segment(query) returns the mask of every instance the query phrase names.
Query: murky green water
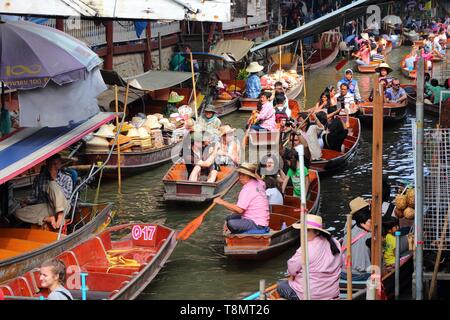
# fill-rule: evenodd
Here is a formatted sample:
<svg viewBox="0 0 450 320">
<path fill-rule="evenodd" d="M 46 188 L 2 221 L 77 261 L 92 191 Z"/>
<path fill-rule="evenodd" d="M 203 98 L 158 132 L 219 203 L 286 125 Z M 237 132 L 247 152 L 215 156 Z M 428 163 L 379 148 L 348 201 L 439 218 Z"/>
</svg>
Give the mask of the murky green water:
<svg viewBox="0 0 450 320">
<path fill-rule="evenodd" d="M 283 276 L 286 268 L 286 262 L 294 252 L 294 247 L 269 261 L 253 263 L 230 260 L 223 255 L 223 245 L 222 230 L 224 218 L 229 212 L 217 206 L 205 219 L 198 231 L 186 241 L 179 243 L 166 265 L 141 296 L 140 299 L 238 299 L 257 290 L 260 279 L 265 279 L 268 284 L 272 283 Z M 101 191 L 100 200 L 113 201 L 119 213 L 115 223 L 124 223 L 132 220 L 164 222 L 170 228 L 181 229 L 204 210 L 208 205 L 168 205 L 162 200 L 163 188 L 162 177 L 171 165 L 166 164 L 158 168 L 123 180 L 123 191 L 121 195 L 117 195 L 117 183 L 113 181 L 104 181 Z M 345 169 L 321 180 L 322 189 L 320 210 L 327 228 L 332 228 L 334 234 L 338 237 L 344 224 L 350 200 L 362 194 L 370 194 L 371 178 L 371 129 L 363 127 L 361 139 L 357 154 Z M 413 179 L 413 170 L 411 124 L 414 114 L 409 111 L 408 117 L 402 122 L 385 128 L 383 154 L 385 173 L 389 174 L 390 181 L 394 184 L 396 178 Z M 336 84 L 345 68 L 354 66 L 352 61 L 338 73 L 333 66 L 309 73 L 306 78 L 307 84 L 308 106 L 312 106 L 318 98 L 322 90 L 329 84 Z M 223 122 L 242 128 L 249 114 L 236 112 L 224 118 Z M 372 75 L 355 74 L 364 97 L 371 86 Z M 388 61 L 393 68 L 398 69 L 398 65 L 407 48 L 393 49 Z M 239 187 L 235 187 L 225 198 L 230 201 L 236 201 Z M 437 120 L 425 115 L 425 126 L 433 126 Z M 403 83 L 408 81 L 396 69 L 394 75 L 399 77 Z"/>
</svg>

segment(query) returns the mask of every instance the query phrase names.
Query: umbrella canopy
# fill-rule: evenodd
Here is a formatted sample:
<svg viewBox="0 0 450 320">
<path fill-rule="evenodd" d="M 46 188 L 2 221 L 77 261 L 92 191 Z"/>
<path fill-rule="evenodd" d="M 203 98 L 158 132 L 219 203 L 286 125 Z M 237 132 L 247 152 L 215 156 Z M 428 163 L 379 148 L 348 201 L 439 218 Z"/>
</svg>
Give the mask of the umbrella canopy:
<svg viewBox="0 0 450 320">
<path fill-rule="evenodd" d="M 103 62 L 100 58 L 82 42 L 56 29 L 24 21 L 0 22 L 0 79 L 10 89 L 24 90 L 45 87 L 50 80 L 60 85 L 86 79 L 87 73 Z"/>
<path fill-rule="evenodd" d="M 382 21 L 388 24 L 392 24 L 393 25 L 398 24 L 402 24 L 402 21 L 400 17 L 393 15 L 388 15 L 382 19 Z"/>
</svg>

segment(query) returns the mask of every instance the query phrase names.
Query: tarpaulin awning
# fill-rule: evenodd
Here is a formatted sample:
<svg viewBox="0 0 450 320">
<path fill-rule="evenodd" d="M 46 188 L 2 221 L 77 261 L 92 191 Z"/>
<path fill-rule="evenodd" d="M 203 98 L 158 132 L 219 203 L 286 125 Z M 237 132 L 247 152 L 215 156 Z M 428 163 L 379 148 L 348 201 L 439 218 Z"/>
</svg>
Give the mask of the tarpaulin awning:
<svg viewBox="0 0 450 320">
<path fill-rule="evenodd" d="M 192 52 L 193 59 L 200 60 L 223 60 L 230 63 L 237 62 L 244 58 L 250 50 L 254 44 L 254 41 L 244 40 L 224 40 L 219 42 L 210 52 Z M 179 53 L 185 56 L 189 56 L 189 53 Z"/>
<path fill-rule="evenodd" d="M 123 19 L 128 20 L 132 19 L 159 20 L 186 20 L 199 21 L 228 22 L 231 18 L 231 0 L 152 0 L 48 0 L 44 1 L 28 0 L 0 0 L 0 13 L 5 14 L 22 15 L 74 17 Z"/>
<path fill-rule="evenodd" d="M 341 8 L 303 25 L 284 34 L 276 37 L 254 47 L 249 51 L 254 52 L 263 49 L 293 42 L 294 41 L 303 39 L 332 29 L 337 27 L 342 26 L 343 22 L 372 13 L 370 9 L 367 13 L 369 5 L 378 5 L 378 6 L 392 3 L 392 1 L 372 0 L 357 0 Z"/>
<path fill-rule="evenodd" d="M 48 158 L 82 139 L 83 137 L 99 128 L 99 127 L 115 118 L 114 113 L 100 113 L 87 120 L 70 127 L 59 127 L 51 128 L 47 127 L 39 128 L 22 128 L 5 137 L 0 140 L 0 185 L 10 180 Z"/>
<path fill-rule="evenodd" d="M 191 78 L 191 73 L 186 72 L 166 71 L 149 71 L 139 75 L 133 77 L 123 78 L 115 71 L 105 70 L 101 70 L 102 76 L 106 84 L 111 85 L 116 85 L 120 86 L 125 87 L 128 80 L 131 87 L 138 90 L 147 91 L 153 91 L 172 87 L 181 83 Z"/>
</svg>

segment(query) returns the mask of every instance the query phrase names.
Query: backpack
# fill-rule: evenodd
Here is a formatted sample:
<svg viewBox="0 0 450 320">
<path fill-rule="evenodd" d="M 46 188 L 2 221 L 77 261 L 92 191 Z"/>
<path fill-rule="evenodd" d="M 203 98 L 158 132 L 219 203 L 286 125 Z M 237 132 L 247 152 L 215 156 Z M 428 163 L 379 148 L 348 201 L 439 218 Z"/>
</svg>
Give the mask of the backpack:
<svg viewBox="0 0 450 320">
<path fill-rule="evenodd" d="M 278 122 L 282 119 L 288 119 L 288 117 L 286 112 L 287 106 L 285 106 L 280 110 L 277 108 L 275 108 L 275 118 L 276 122 Z"/>
</svg>

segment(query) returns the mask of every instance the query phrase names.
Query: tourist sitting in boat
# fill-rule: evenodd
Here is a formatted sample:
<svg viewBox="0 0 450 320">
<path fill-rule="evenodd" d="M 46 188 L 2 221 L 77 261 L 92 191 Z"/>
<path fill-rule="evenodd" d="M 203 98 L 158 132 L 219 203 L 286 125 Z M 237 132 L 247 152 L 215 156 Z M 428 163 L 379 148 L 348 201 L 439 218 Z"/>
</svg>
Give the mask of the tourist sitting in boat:
<svg viewBox="0 0 450 320">
<path fill-rule="evenodd" d="M 301 196 L 300 174 L 303 174 L 305 177 L 305 190 L 308 190 L 309 184 L 309 179 L 308 177 L 309 173 L 308 168 L 311 160 L 304 156 L 305 161 L 304 162 L 304 166 L 301 170 L 300 165 L 298 151 L 290 149 L 285 155 L 285 160 L 288 164 L 289 168 L 286 175 L 286 179 L 283 181 L 282 188 L 283 195 L 288 184 L 288 179 L 292 180 L 293 190 L 293 195 L 299 197 Z"/>
<path fill-rule="evenodd" d="M 287 96 L 286 97 L 286 92 L 282 82 L 278 81 L 276 83 L 275 81 L 274 87 L 275 93 L 275 97 L 279 94 L 285 96 L 284 105 L 289 108 L 289 100 Z"/>
<path fill-rule="evenodd" d="M 322 137 L 324 144 L 324 149 L 328 149 L 333 150 L 340 152 L 344 152 L 343 143 L 348 134 L 348 129 L 345 129 L 341 119 L 337 118 L 333 118 L 328 125 L 327 131 Z"/>
<path fill-rule="evenodd" d="M 215 111 L 215 106 L 210 104 L 206 106 L 201 117 L 198 118 L 197 125 L 199 126 L 205 131 L 212 135 L 213 141 L 218 142 L 219 140 L 219 133 L 220 135 L 219 129 L 221 126 L 221 121 L 217 116 L 216 109 Z"/>
<path fill-rule="evenodd" d="M 270 205 L 283 205 L 283 196 L 279 189 L 278 184 L 278 182 L 275 177 L 271 176 L 266 176 L 264 179 L 265 184 L 266 188 L 266 194 L 268 198 L 269 204 Z"/>
<path fill-rule="evenodd" d="M 284 163 L 280 162 L 279 154 L 273 154 L 269 153 L 264 156 L 260 161 L 257 171 L 258 175 L 264 180 L 269 176 L 273 177 L 277 182 L 277 185 L 281 186 L 286 176 L 283 170 L 283 164 Z"/>
<path fill-rule="evenodd" d="M 329 103 L 329 105 L 327 109 L 328 115 L 328 119 L 332 119 L 334 116 L 339 114 L 340 113 L 340 109 L 338 109 L 337 103 L 336 90 L 334 86 L 333 85 L 329 85 L 324 91 L 327 96 Z"/>
<path fill-rule="evenodd" d="M 39 279 L 41 283 L 41 287 L 49 290 L 49 295 L 47 296 L 47 300 L 74 300 L 69 290 L 64 287 L 66 280 L 66 268 L 65 264 L 61 261 L 56 259 L 49 259 L 42 263 L 40 267 L 40 275 Z"/>
<path fill-rule="evenodd" d="M 174 113 L 178 113 L 178 109 L 177 104 L 184 100 L 184 96 L 182 96 L 178 95 L 178 93 L 174 91 L 171 91 L 169 97 L 167 101 L 167 104 L 164 109 L 163 111 L 163 115 L 167 118 L 170 118 L 170 115 Z"/>
<path fill-rule="evenodd" d="M 341 270 L 342 262 L 341 247 L 338 241 L 332 237 L 328 231 L 323 229 L 321 216 L 316 215 L 306 214 L 306 221 L 308 248 L 309 285 L 310 293 L 311 300 L 334 300 L 339 299 L 340 288 L 339 287 L 339 277 Z M 301 246 L 287 262 L 289 276 L 288 280 L 278 282 L 277 291 L 281 297 L 290 300 L 303 300 L 304 287 L 303 257 L 302 248 Z M 301 229 L 301 223 L 292 225 L 295 229 Z"/>
<path fill-rule="evenodd" d="M 443 43 L 442 47 L 444 48 L 442 49 L 447 49 L 447 38 L 448 40 L 446 30 L 443 26 L 439 31 L 439 37 L 442 43 Z M 449 23 L 449 27 L 450 29 L 450 25 Z"/>
<path fill-rule="evenodd" d="M 370 253 L 371 241 L 371 212 L 369 203 L 359 196 L 350 202 L 351 215 L 352 215 L 355 222 L 352 226 L 351 238 L 352 258 L 351 264 L 352 266 L 352 281 L 365 281 L 372 275 L 368 271 L 371 265 L 371 257 Z M 341 278 L 345 280 L 347 277 L 347 272 L 344 268 L 341 273 Z M 346 242 L 346 229 L 345 227 L 343 240 L 345 245 Z M 345 255 L 346 246 L 344 245 L 342 251 Z"/>
<path fill-rule="evenodd" d="M 436 34 L 432 33 L 434 34 L 430 34 L 430 38 L 432 42 L 433 40 L 433 50 L 432 52 L 435 57 L 442 59 L 445 57 L 446 53 L 446 49 L 443 48 L 441 44 L 440 37 Z"/>
<path fill-rule="evenodd" d="M 207 176 L 207 182 L 215 182 L 219 171 L 220 171 L 220 166 L 216 164 L 215 160 L 217 155 L 217 152 L 219 148 L 219 144 L 213 141 L 213 136 L 209 132 L 205 131 L 203 134 L 201 139 L 202 143 L 202 148 L 199 150 L 197 141 L 194 141 L 193 152 L 193 161 L 194 166 L 189 176 L 189 181 L 199 181 L 201 175 Z M 197 138 L 195 134 L 193 134 L 195 140 L 200 140 L 195 138 Z"/>
<path fill-rule="evenodd" d="M 304 123 L 306 124 L 299 129 L 306 131 L 306 139 L 307 143 L 311 156 L 311 160 L 320 160 L 322 155 L 322 151 L 321 150 L 323 146 L 323 142 L 321 136 L 322 133 L 326 128 L 328 121 L 326 112 L 321 111 L 315 114 L 311 114 L 310 116 L 313 120 L 313 122 L 310 122 L 308 116 Z"/>
<path fill-rule="evenodd" d="M 216 164 L 221 165 L 233 166 L 237 166 L 240 162 L 240 146 L 238 141 L 234 135 L 235 129 L 233 129 L 228 125 L 220 127 L 220 133 L 221 141 L 220 146 L 217 152 L 216 159 Z"/>
<path fill-rule="evenodd" d="M 323 111 L 328 113 L 328 109 L 330 105 L 330 101 L 329 101 L 328 97 L 325 92 L 323 92 L 320 97 L 319 101 L 315 104 L 313 111 L 314 112 L 316 112 Z"/>
<path fill-rule="evenodd" d="M 247 98 L 257 99 L 259 96 L 262 90 L 260 78 L 257 74 L 265 68 L 257 63 L 259 62 L 251 62 L 249 66 L 245 70 L 250 73 L 250 74 L 246 81 L 246 86 L 245 93 Z"/>
<path fill-rule="evenodd" d="M 425 83 L 425 94 L 427 98 L 425 102 L 431 104 L 439 105 L 440 101 L 441 91 L 445 90 L 444 88 L 440 86 L 438 80 L 436 79 L 431 79 L 429 83 Z"/>
<path fill-rule="evenodd" d="M 359 51 L 355 53 L 351 54 L 358 59 L 356 61 L 356 62 L 358 65 L 365 66 L 370 65 L 370 54 L 371 50 L 369 44 L 370 43 L 366 41 L 364 42 L 363 42 Z"/>
<path fill-rule="evenodd" d="M 256 117 L 256 124 L 251 125 L 251 129 L 259 131 L 263 130 L 264 131 L 272 131 L 276 128 L 275 115 L 275 110 L 271 101 L 269 101 L 272 94 L 266 91 L 264 91 L 260 94 L 259 98 L 262 106 L 260 111 Z"/>
<path fill-rule="evenodd" d="M 46 160 L 46 164 L 42 167 L 39 175 L 34 179 L 33 183 L 31 196 L 21 203 L 22 207 L 16 210 L 15 214 L 18 219 L 25 222 L 38 225 L 43 226 L 44 222 L 48 223 L 55 229 L 59 228 L 63 222 L 64 214 L 64 210 L 69 207 L 69 199 L 73 190 L 73 181 L 71 176 L 62 170 L 62 162 L 60 154 L 56 154 Z"/>
<path fill-rule="evenodd" d="M 357 112 L 358 108 L 355 102 L 355 96 L 349 91 L 348 86 L 345 82 L 340 85 L 340 91 L 336 97 L 336 98 L 338 102 L 338 109 L 343 111 L 347 114 L 353 114 Z"/>
<path fill-rule="evenodd" d="M 344 76 L 337 84 L 338 95 L 340 95 L 341 91 L 341 84 L 347 84 L 348 91 L 352 94 L 353 94 L 356 101 L 357 102 L 361 101 L 361 97 L 359 89 L 358 82 L 354 79 L 353 78 L 353 71 L 352 69 L 349 69 L 345 70 Z"/>
<path fill-rule="evenodd" d="M 386 90 L 385 94 L 386 102 L 396 103 L 400 104 L 407 100 L 407 96 L 406 91 L 402 88 L 401 88 L 399 79 L 395 78 L 393 78 L 392 82 L 392 86 Z"/>
<path fill-rule="evenodd" d="M 236 170 L 239 174 L 239 183 L 243 186 L 239 194 L 237 203 L 235 204 L 228 202 L 219 197 L 214 199 L 215 203 L 223 206 L 234 213 L 228 216 L 226 220 L 227 227 L 231 233 L 243 233 L 253 231 L 260 233 L 269 231 L 269 222 L 270 216 L 268 199 L 265 192 L 265 184 L 257 175 L 256 170 L 257 168 L 255 164 L 244 163 Z"/>
<path fill-rule="evenodd" d="M 292 117 L 291 116 L 291 111 L 287 105 L 286 104 L 286 99 L 284 94 L 280 93 L 276 93 L 273 102 L 274 107 L 275 111 L 275 118 L 276 122 L 280 122 L 278 121 L 281 115 L 285 115 L 288 118 Z"/>
</svg>

